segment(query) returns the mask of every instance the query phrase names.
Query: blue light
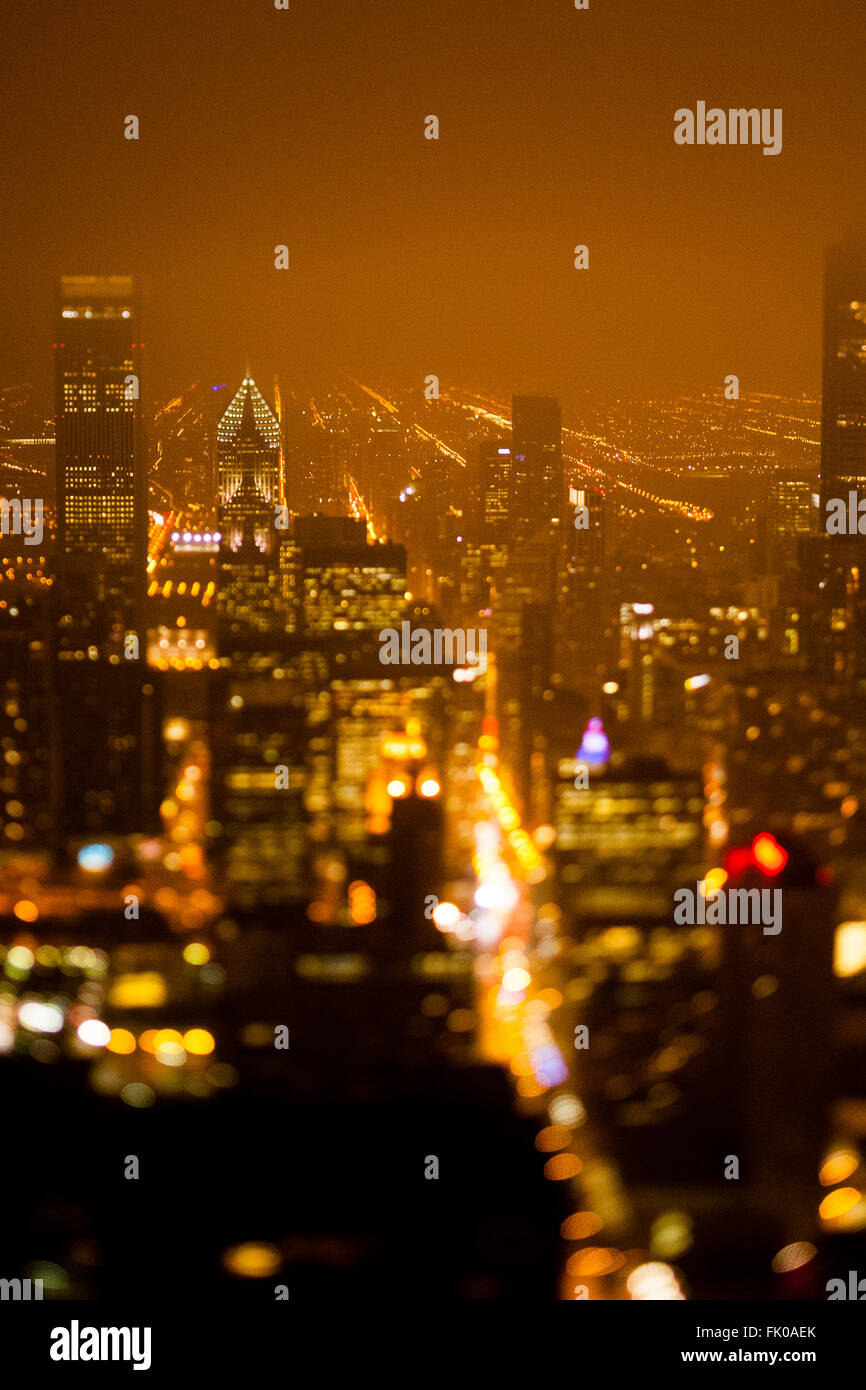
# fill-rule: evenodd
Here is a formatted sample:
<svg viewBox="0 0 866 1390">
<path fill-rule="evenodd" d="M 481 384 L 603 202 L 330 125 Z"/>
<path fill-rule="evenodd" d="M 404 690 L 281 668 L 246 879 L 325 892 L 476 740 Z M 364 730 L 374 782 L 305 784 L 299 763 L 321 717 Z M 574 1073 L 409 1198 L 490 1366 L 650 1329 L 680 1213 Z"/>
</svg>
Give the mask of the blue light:
<svg viewBox="0 0 866 1390">
<path fill-rule="evenodd" d="M 558 1048 L 555 1044 L 544 1044 L 530 1051 L 530 1061 L 537 1081 L 543 1086 L 551 1087 L 563 1084 L 568 1078 L 568 1069 Z"/>
<path fill-rule="evenodd" d="M 94 843 L 83 847 L 78 853 L 77 860 L 80 867 L 90 872 L 99 872 L 108 869 L 112 864 L 115 857 L 114 852 L 110 846 L 102 843 Z"/>
<path fill-rule="evenodd" d="M 610 749 L 609 739 L 604 731 L 602 719 L 598 717 L 593 717 L 588 721 L 576 759 L 591 766 L 598 766 L 607 763 L 609 759 Z"/>
</svg>

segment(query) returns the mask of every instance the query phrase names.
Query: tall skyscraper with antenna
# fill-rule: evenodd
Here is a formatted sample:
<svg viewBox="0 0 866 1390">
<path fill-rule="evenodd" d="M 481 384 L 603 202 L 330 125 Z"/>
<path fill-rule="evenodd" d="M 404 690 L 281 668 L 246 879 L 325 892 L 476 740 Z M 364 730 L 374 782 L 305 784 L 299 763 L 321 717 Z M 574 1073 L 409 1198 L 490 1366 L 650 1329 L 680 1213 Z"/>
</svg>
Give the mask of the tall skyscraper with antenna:
<svg viewBox="0 0 866 1390">
<path fill-rule="evenodd" d="M 144 592 L 147 542 L 147 495 L 142 431 L 140 313 L 134 278 L 128 276 L 64 276 L 60 285 L 55 353 L 57 496 L 60 582 L 71 611 L 79 609 L 79 600 L 97 602 L 106 618 L 115 614 L 126 626 L 136 626 L 135 617 Z"/>
<path fill-rule="evenodd" d="M 826 515 L 826 503 L 829 498 L 846 497 L 850 489 L 866 496 L 866 242 L 849 241 L 829 249 L 826 256 L 824 283 L 822 439 L 821 443 L 821 495 L 822 517 Z"/>
</svg>

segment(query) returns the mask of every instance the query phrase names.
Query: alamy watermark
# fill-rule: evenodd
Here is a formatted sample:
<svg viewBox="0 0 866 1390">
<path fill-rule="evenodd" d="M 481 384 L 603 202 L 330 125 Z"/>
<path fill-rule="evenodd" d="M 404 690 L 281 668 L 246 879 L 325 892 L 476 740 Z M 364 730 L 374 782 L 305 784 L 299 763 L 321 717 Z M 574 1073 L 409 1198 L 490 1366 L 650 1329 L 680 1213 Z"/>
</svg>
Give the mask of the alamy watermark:
<svg viewBox="0 0 866 1390">
<path fill-rule="evenodd" d="M 73 1319 L 69 1327 L 59 1326 L 51 1330 L 50 1358 L 55 1361 L 132 1361 L 134 1371 L 149 1370 L 151 1363 L 151 1344 L 152 1330 L 148 1327 L 110 1327 L 80 1326 L 77 1319 Z"/>
<path fill-rule="evenodd" d="M 43 538 L 43 499 L 0 498 L 0 534 L 6 534 L 25 535 L 25 545 L 40 545 Z"/>
<path fill-rule="evenodd" d="M 675 125 L 674 140 L 679 145 L 725 145 L 763 144 L 763 155 L 778 155 L 782 149 L 782 108 L 756 108 L 707 108 L 705 101 L 698 101 L 694 112 L 689 108 L 679 108 L 674 114 Z"/>
<path fill-rule="evenodd" d="M 15 1279 L 0 1279 L 0 1301 L 43 1301 L 43 1282 L 42 1278 L 30 1279 L 13 1278 Z"/>
<path fill-rule="evenodd" d="M 847 499 L 841 498 L 828 498 L 825 503 L 826 515 L 825 527 L 827 535 L 866 535 L 866 497 L 858 500 L 857 491 L 848 491 Z"/>
<path fill-rule="evenodd" d="M 697 883 L 694 890 L 690 888 L 677 889 L 674 894 L 674 922 L 678 925 L 762 925 L 764 935 L 778 935 L 782 929 L 782 889 L 719 889 L 702 892 L 702 884 Z"/>
<path fill-rule="evenodd" d="M 402 621 L 400 633 L 394 627 L 379 631 L 380 648 L 378 657 L 383 664 L 451 665 L 464 666 L 469 663 L 482 672 L 487 669 L 487 629 L 435 629 L 417 628 L 413 631 L 408 621 Z"/>
</svg>

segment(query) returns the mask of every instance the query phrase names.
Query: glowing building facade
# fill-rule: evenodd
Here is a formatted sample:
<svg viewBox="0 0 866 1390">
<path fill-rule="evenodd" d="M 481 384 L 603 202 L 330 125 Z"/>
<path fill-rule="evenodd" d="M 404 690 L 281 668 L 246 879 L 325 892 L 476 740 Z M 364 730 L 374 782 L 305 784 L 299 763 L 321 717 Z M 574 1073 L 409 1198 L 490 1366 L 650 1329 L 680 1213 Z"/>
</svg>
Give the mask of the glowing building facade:
<svg viewBox="0 0 866 1390">
<path fill-rule="evenodd" d="M 217 458 L 219 514 L 224 542 L 233 550 L 238 549 L 245 534 L 249 531 L 260 549 L 269 548 L 269 538 L 274 528 L 275 508 L 285 501 L 279 420 L 257 388 L 252 378 L 246 378 L 219 421 L 217 429 Z"/>
<path fill-rule="evenodd" d="M 106 600 L 133 601 L 144 584 L 147 531 L 146 488 L 141 431 L 139 311 L 134 281 L 130 276 L 68 276 L 61 279 L 55 352 L 56 392 L 58 542 L 69 595 L 73 595 L 77 579 Z"/>
</svg>

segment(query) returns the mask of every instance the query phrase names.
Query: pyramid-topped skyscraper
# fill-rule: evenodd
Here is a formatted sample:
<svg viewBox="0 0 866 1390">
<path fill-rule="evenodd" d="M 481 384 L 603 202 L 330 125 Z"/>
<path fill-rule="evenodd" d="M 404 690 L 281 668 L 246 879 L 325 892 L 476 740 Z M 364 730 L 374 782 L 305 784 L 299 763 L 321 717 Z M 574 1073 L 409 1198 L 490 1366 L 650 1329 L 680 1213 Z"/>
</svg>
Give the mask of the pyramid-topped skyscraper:
<svg viewBox="0 0 866 1390">
<path fill-rule="evenodd" d="M 245 477 L 274 505 L 282 499 L 282 457 L 279 420 L 256 386 L 253 378 L 247 377 L 220 419 L 217 431 L 218 480 L 220 505 L 229 502 Z"/>
</svg>

